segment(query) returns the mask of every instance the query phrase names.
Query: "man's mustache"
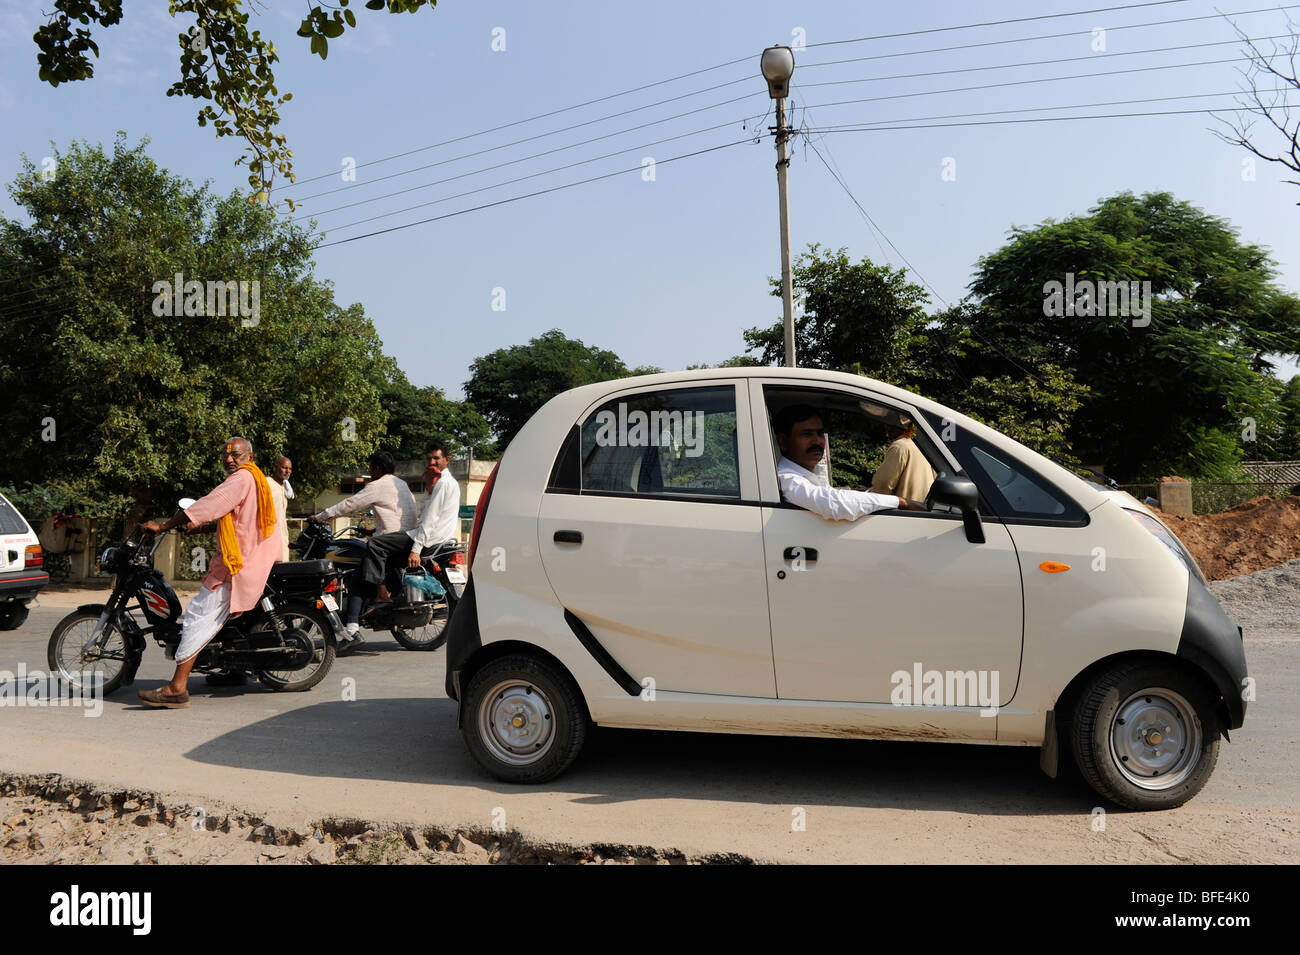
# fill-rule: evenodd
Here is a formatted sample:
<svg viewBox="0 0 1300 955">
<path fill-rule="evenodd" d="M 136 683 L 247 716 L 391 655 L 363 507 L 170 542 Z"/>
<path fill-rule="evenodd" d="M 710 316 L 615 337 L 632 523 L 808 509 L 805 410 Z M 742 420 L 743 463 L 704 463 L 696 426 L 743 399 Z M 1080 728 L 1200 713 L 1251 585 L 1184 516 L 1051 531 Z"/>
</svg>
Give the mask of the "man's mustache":
<svg viewBox="0 0 1300 955">
<path fill-rule="evenodd" d="M 815 453 L 821 455 L 824 451 L 824 446 L 820 445 L 810 445 L 808 448 L 808 453 Z"/>
</svg>

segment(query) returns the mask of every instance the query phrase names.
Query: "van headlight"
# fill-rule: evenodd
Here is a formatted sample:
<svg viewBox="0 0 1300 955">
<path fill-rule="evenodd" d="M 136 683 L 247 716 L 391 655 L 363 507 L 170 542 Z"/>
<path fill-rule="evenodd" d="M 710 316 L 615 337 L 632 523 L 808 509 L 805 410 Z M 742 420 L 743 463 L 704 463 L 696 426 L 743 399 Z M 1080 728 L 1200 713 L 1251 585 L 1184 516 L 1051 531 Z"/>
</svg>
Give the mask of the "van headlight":
<svg viewBox="0 0 1300 955">
<path fill-rule="evenodd" d="M 1175 536 L 1157 520 L 1142 512 L 1125 508 L 1124 510 L 1161 542 L 1176 557 L 1182 562 L 1189 572 L 1203 583 L 1207 583 L 1206 579 L 1194 558 L 1177 537 Z"/>
</svg>

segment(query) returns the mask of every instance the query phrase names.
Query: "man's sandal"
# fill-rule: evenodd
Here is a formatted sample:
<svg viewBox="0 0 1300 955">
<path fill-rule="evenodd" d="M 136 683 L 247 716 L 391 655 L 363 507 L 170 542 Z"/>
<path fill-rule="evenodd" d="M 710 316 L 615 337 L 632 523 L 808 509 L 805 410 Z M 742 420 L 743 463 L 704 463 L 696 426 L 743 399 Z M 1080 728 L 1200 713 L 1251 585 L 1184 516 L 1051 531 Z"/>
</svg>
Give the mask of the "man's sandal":
<svg viewBox="0 0 1300 955">
<path fill-rule="evenodd" d="M 178 694 L 169 693 L 165 687 L 153 690 L 142 690 L 138 692 L 138 699 L 147 706 L 158 708 L 181 708 L 188 707 L 190 699 L 188 691 L 182 691 Z"/>
</svg>

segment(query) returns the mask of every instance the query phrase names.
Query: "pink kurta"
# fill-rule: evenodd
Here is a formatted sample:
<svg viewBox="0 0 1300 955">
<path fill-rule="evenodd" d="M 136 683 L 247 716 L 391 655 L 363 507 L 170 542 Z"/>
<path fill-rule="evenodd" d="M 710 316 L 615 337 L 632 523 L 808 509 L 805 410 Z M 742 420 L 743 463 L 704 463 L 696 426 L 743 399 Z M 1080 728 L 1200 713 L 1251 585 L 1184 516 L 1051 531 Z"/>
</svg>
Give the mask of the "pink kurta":
<svg viewBox="0 0 1300 955">
<path fill-rule="evenodd" d="M 261 538 L 257 524 L 257 492 L 255 478 L 246 470 L 238 470 L 207 495 L 201 498 L 184 512 L 190 520 L 200 524 L 218 520 L 233 511 L 235 533 L 244 565 L 241 572 L 232 576 L 222 554 L 212 562 L 202 584 L 206 589 L 215 590 L 226 580 L 232 580 L 230 613 L 237 613 L 254 607 L 261 597 L 272 566 L 280 558 L 280 535 L 278 525 L 267 538 Z"/>
</svg>

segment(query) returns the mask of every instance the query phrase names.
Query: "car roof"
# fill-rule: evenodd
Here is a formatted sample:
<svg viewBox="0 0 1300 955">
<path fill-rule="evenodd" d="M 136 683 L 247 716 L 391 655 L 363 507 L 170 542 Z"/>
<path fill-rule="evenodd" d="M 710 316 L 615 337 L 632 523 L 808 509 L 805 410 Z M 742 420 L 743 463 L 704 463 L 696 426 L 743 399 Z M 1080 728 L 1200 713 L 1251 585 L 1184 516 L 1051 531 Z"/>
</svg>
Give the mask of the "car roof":
<svg viewBox="0 0 1300 955">
<path fill-rule="evenodd" d="M 761 378 L 768 381 L 783 380 L 793 385 L 840 384 L 869 389 L 886 398 L 890 398 L 950 420 L 982 439 L 1021 460 L 1072 495 L 1085 510 L 1091 511 L 1110 499 L 1096 485 L 1086 481 L 1071 471 L 1000 432 L 950 408 L 912 392 L 862 375 L 820 369 L 759 366 L 745 366 L 686 370 L 614 379 L 577 387 L 555 397 L 548 404 L 565 403 L 565 411 L 575 417 L 584 408 L 610 393 L 643 387 L 649 388 L 707 380 Z"/>
</svg>

